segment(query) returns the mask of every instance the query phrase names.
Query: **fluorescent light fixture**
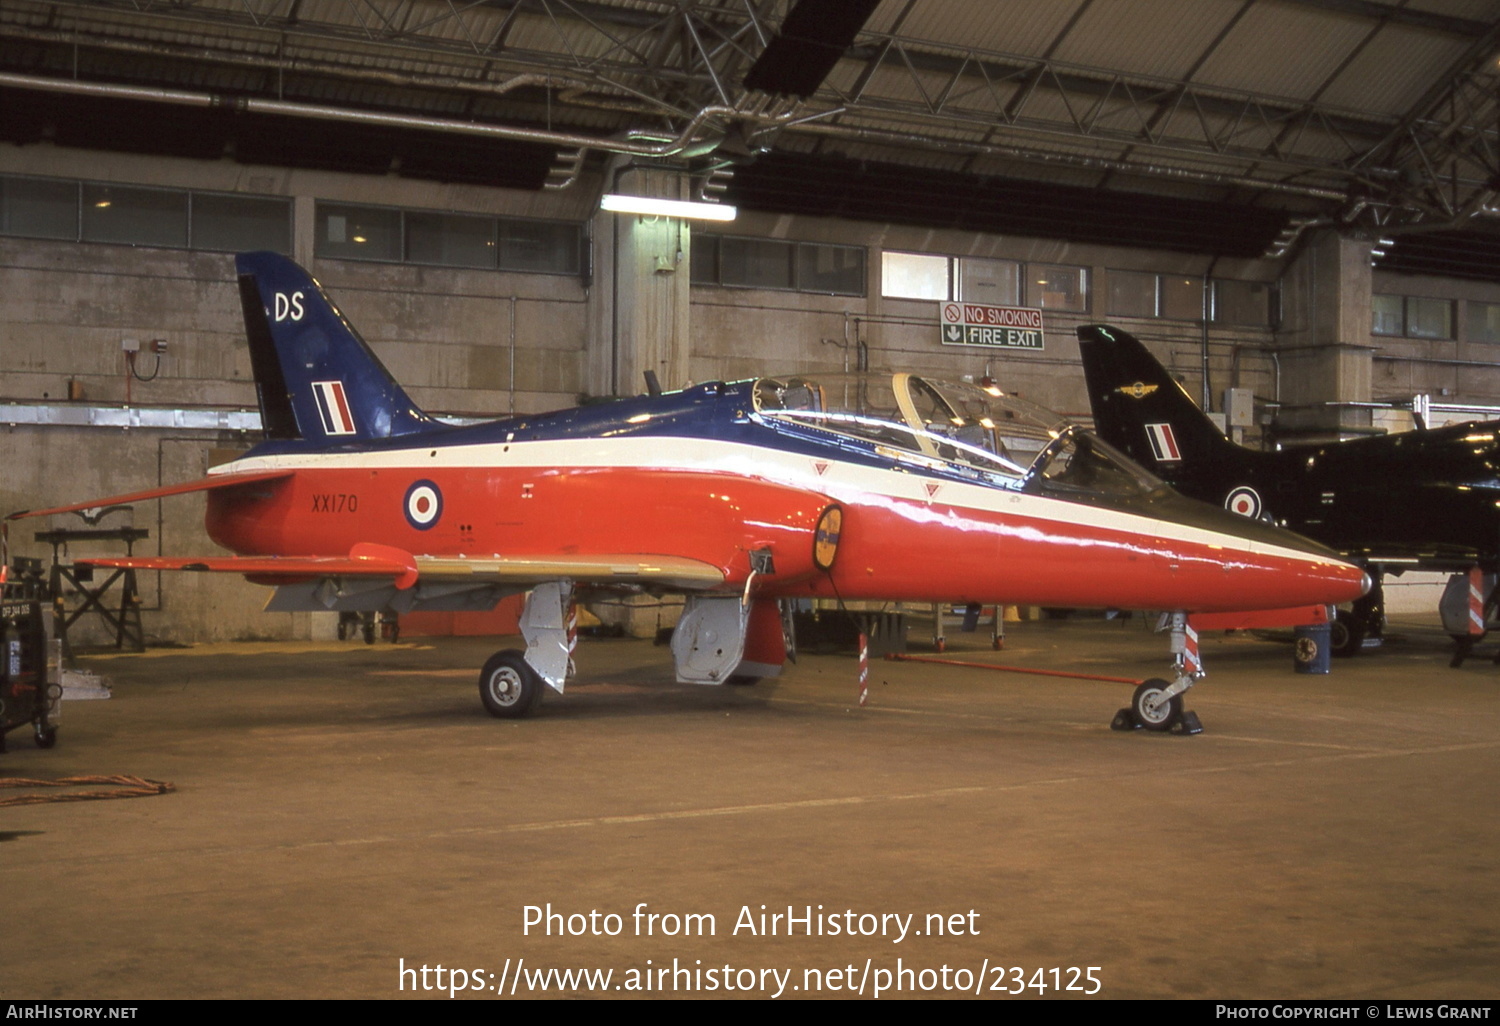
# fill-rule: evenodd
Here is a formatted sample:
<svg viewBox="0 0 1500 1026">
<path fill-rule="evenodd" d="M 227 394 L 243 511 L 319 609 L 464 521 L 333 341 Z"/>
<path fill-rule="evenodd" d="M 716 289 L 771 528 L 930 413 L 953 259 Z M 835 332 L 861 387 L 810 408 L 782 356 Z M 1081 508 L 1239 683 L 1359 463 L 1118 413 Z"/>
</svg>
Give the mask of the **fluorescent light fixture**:
<svg viewBox="0 0 1500 1026">
<path fill-rule="evenodd" d="M 646 215 L 657 215 L 676 218 L 721 221 L 733 221 L 737 214 L 737 208 L 731 205 L 712 203 L 680 201 L 614 194 L 605 194 L 601 200 L 601 209 L 622 213 L 632 213 Z"/>
</svg>

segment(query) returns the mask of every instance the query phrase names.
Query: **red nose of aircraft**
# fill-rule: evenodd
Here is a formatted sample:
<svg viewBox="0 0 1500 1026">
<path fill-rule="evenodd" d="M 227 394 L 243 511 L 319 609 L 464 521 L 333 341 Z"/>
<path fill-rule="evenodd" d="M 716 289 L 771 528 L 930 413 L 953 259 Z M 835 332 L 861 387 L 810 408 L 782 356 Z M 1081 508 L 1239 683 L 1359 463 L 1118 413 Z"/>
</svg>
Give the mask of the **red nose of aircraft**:
<svg viewBox="0 0 1500 1026">
<path fill-rule="evenodd" d="M 1319 543 L 1263 521 L 1253 520 L 1169 492 L 1153 501 L 1159 515 L 1191 531 L 1179 544 L 1168 544 L 1176 561 L 1173 573 L 1185 582 L 1194 577 L 1217 576 L 1224 587 L 1209 589 L 1200 611 L 1235 611 L 1282 608 L 1310 604 L 1334 605 L 1358 599 L 1372 587 L 1369 573 Z M 1196 531 L 1205 533 L 1195 539 Z"/>
</svg>

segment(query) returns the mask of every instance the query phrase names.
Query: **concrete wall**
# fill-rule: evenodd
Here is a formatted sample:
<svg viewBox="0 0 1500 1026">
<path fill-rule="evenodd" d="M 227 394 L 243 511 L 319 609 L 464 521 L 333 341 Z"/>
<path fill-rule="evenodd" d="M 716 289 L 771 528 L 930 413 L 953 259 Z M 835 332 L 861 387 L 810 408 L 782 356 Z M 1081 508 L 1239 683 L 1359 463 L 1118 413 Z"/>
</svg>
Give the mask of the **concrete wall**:
<svg viewBox="0 0 1500 1026">
<path fill-rule="evenodd" d="M 823 296 L 780 291 L 694 286 L 692 307 L 693 379 L 746 377 L 771 371 L 790 372 L 830 371 L 857 365 L 856 343 L 865 343 L 871 369 L 916 371 L 945 378 L 993 376 L 1003 388 L 1084 420 L 1089 410 L 1074 329 L 1081 324 L 1111 321 L 1142 338 L 1182 379 L 1195 398 L 1201 393 L 1205 339 L 1202 322 L 1109 316 L 1105 299 L 1110 270 L 1136 270 L 1270 282 L 1279 268 L 1270 261 L 1214 261 L 1209 257 L 962 232 L 743 212 L 729 229 L 714 228 L 715 233 L 868 247 L 865 297 Z M 938 302 L 882 298 L 880 254 L 883 250 L 1079 266 L 1089 271 L 1091 304 L 1087 312 L 1044 311 L 1045 345 L 1042 351 L 1000 350 L 942 344 Z M 1214 325 L 1206 341 L 1213 409 L 1219 409 L 1223 388 L 1248 387 L 1270 402 L 1276 378 L 1268 350 L 1274 340 L 1270 328 L 1240 329 Z"/>
<path fill-rule="evenodd" d="M 1442 340 L 1371 336 L 1370 343 L 1374 349 L 1372 373 L 1373 391 L 1377 397 L 1429 394 L 1434 402 L 1462 402 L 1500 406 L 1500 344 L 1468 341 L 1467 302 L 1500 303 L 1500 283 L 1462 281 L 1417 275 L 1397 275 L 1376 268 L 1372 288 L 1374 293 L 1455 300 L 1455 340 Z"/>
</svg>

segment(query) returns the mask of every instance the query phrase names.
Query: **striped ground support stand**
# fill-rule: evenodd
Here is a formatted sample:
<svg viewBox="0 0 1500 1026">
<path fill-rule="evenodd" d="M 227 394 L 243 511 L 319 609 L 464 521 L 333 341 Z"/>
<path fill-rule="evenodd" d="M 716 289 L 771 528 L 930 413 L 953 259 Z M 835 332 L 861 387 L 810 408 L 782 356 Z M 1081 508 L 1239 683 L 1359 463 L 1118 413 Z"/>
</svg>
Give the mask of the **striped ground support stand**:
<svg viewBox="0 0 1500 1026">
<path fill-rule="evenodd" d="M 1468 609 L 1469 613 L 1468 632 L 1471 637 L 1481 637 L 1485 632 L 1484 615 L 1483 576 L 1479 565 L 1471 566 L 1468 576 Z"/>
<path fill-rule="evenodd" d="M 1478 564 L 1471 566 L 1467 576 L 1467 627 L 1465 635 L 1454 634 L 1455 649 L 1449 663 L 1450 668 L 1459 668 L 1471 654 L 1486 632 L 1484 605 L 1484 575 Z M 1496 662 L 1500 664 L 1500 652 L 1496 653 Z"/>
<path fill-rule="evenodd" d="M 573 659 L 572 654 L 576 649 L 578 641 L 578 609 L 577 602 L 570 599 L 566 619 L 566 634 L 569 656 L 567 670 L 567 676 L 570 678 L 575 676 L 577 671 Z"/>
<path fill-rule="evenodd" d="M 869 652 L 868 635 L 862 631 L 858 637 L 858 649 L 859 653 L 858 668 L 858 703 L 862 708 L 867 704 L 868 692 L 868 674 Z"/>
</svg>

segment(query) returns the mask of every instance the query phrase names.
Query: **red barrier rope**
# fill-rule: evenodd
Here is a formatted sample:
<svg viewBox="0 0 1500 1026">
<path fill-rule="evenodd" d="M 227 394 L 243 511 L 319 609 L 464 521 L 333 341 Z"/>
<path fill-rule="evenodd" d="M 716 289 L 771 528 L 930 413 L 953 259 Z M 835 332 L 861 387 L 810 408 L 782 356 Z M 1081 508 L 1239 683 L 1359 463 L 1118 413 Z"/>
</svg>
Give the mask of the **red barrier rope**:
<svg viewBox="0 0 1500 1026">
<path fill-rule="evenodd" d="M 1144 682 L 1139 679 L 1102 675 L 1083 674 L 1071 672 L 962 661 L 950 659 L 916 656 L 900 653 L 888 653 L 885 658 L 894 661 L 910 661 L 1028 674 L 1137 685 Z"/>
</svg>

